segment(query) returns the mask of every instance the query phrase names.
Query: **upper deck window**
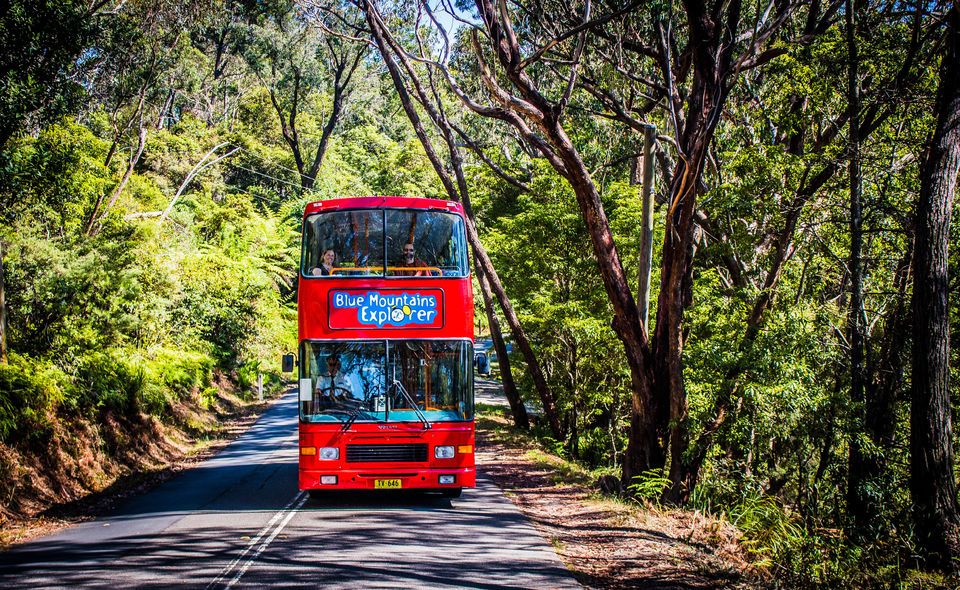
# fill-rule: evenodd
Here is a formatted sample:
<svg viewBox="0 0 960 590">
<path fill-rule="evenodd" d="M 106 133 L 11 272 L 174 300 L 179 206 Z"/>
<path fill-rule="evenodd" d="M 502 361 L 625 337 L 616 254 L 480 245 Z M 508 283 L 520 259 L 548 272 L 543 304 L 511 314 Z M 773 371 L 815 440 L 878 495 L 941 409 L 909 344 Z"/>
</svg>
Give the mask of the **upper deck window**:
<svg viewBox="0 0 960 590">
<path fill-rule="evenodd" d="M 379 209 L 323 212 L 307 217 L 304 227 L 303 275 L 307 277 L 340 276 L 464 277 L 468 275 L 468 263 L 463 219 L 456 215 L 439 211 L 421 210 Z"/>
</svg>

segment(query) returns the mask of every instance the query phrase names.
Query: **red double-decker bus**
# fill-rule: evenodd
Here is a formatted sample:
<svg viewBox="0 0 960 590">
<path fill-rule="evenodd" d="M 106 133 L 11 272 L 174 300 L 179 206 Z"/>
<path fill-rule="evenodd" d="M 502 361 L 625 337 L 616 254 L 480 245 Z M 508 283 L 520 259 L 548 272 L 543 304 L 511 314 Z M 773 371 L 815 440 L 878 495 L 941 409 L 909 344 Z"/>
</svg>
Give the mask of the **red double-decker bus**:
<svg viewBox="0 0 960 590">
<path fill-rule="evenodd" d="M 453 497 L 475 484 L 473 371 L 473 300 L 462 205 L 433 199 L 398 197 L 357 197 L 315 202 L 305 207 L 298 301 L 299 343 L 299 486 L 303 490 L 368 489 L 403 489 L 436 490 Z"/>
</svg>

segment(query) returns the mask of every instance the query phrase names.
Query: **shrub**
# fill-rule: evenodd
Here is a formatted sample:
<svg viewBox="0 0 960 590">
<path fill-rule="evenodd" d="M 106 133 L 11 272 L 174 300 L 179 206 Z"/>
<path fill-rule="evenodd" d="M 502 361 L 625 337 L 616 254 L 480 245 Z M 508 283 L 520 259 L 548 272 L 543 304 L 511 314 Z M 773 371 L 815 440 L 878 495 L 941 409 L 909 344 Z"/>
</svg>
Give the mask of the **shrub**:
<svg viewBox="0 0 960 590">
<path fill-rule="evenodd" d="M 81 412 L 90 413 L 94 411 L 110 410 L 132 415 L 138 408 L 137 402 L 145 388 L 147 380 L 143 367 L 119 349 L 112 349 L 87 353 L 78 360 L 75 381 L 77 407 Z"/>
<path fill-rule="evenodd" d="M 664 491 L 670 486 L 671 482 L 669 478 L 665 476 L 662 469 L 654 469 L 646 471 L 639 475 L 632 478 L 631 482 L 627 487 L 628 492 L 634 497 L 656 503 L 659 503 Z"/>
<path fill-rule="evenodd" d="M 248 361 L 238 364 L 236 371 L 237 386 L 241 397 L 248 398 L 253 388 L 257 382 L 257 376 L 260 371 L 260 363 Z"/>
<path fill-rule="evenodd" d="M 748 551 L 756 556 L 761 564 L 769 564 L 774 557 L 791 553 L 805 541 L 805 533 L 803 527 L 798 524 L 796 515 L 789 513 L 774 497 L 757 495 L 752 495 L 747 497 L 730 512 L 731 521 L 744 535 L 742 542 Z"/>
<path fill-rule="evenodd" d="M 210 356 L 199 352 L 170 349 L 161 349 L 154 352 L 146 364 L 157 379 L 161 383 L 179 398 L 183 397 L 204 388 L 210 383 L 215 362 Z"/>
<path fill-rule="evenodd" d="M 11 353 L 9 359 L 9 364 L 0 365 L 0 442 L 4 442 L 41 437 L 49 430 L 46 415 L 63 400 L 63 391 L 59 384 L 66 380 L 66 376 L 50 363 Z"/>
<path fill-rule="evenodd" d="M 170 408 L 172 403 L 208 389 L 211 381 L 215 361 L 208 355 L 197 352 L 163 348 L 154 351 L 148 356 L 139 359 L 148 378 L 145 386 L 137 400 L 137 406 L 143 412 L 162 417 Z"/>
</svg>

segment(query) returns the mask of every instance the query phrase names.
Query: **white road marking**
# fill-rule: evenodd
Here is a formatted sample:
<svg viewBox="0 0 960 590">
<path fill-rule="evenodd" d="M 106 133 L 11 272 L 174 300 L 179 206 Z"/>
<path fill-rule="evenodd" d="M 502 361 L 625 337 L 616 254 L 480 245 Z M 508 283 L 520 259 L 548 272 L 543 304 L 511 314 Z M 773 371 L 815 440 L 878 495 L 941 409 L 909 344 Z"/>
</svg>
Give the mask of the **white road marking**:
<svg viewBox="0 0 960 590">
<path fill-rule="evenodd" d="M 244 559 L 251 550 L 256 547 L 254 554 L 247 559 L 229 582 L 223 585 L 223 588 L 230 588 L 240 579 L 258 557 L 270 544 L 289 522 L 299 509 L 306 501 L 308 497 L 305 491 L 300 491 L 292 500 L 273 516 L 257 535 L 243 550 L 207 587 L 208 590 L 221 583 Z M 269 533 L 269 535 L 261 544 L 260 540 Z"/>
</svg>

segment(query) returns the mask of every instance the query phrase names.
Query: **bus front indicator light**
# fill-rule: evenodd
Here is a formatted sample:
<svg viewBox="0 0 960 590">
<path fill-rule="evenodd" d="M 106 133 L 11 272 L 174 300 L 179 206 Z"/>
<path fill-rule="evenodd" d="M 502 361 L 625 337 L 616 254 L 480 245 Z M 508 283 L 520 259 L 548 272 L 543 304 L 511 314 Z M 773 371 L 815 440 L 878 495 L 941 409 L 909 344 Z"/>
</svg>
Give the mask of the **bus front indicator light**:
<svg viewBox="0 0 960 590">
<path fill-rule="evenodd" d="M 454 457 L 455 451 L 453 446 L 436 446 L 435 449 L 435 458 L 440 459 L 448 459 Z"/>
<path fill-rule="evenodd" d="M 319 460 L 335 460 L 339 459 L 339 448 L 335 447 L 324 447 L 319 449 Z"/>
</svg>

